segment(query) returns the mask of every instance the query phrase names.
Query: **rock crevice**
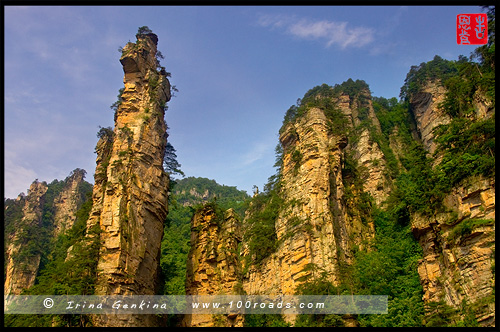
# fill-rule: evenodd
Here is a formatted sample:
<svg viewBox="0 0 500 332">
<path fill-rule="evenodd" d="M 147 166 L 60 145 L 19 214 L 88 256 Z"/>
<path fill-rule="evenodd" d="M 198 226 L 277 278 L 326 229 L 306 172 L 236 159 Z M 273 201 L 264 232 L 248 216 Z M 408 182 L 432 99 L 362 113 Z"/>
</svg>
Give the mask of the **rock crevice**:
<svg viewBox="0 0 500 332">
<path fill-rule="evenodd" d="M 166 145 L 166 124 L 164 119 L 165 105 L 170 99 L 170 85 L 164 70 L 158 70 L 159 66 L 157 58 L 157 38 L 151 34 L 138 34 L 136 43 L 129 43 L 124 47 L 120 61 L 124 71 L 124 88 L 115 115 L 115 125 L 113 133 L 101 138 L 97 145 L 96 178 L 93 195 L 94 204 L 87 226 L 88 230 L 98 224 L 100 228 L 100 241 L 102 241 L 97 269 L 96 295 L 148 295 L 157 294 L 158 287 L 160 246 L 163 233 L 163 224 L 168 212 L 168 192 L 169 178 L 163 167 L 163 157 Z M 124 317 L 102 315 L 95 317 L 94 324 L 100 326 L 156 326 L 159 320 L 153 315 L 128 315 Z"/>
</svg>

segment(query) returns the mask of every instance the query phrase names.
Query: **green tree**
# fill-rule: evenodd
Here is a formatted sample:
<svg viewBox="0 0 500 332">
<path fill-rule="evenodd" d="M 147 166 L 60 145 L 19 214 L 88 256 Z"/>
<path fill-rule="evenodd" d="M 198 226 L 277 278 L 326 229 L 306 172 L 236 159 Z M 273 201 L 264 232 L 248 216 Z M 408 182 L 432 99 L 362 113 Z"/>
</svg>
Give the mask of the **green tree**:
<svg viewBox="0 0 500 332">
<path fill-rule="evenodd" d="M 112 128 L 110 127 L 103 127 L 99 126 L 99 130 L 97 134 L 97 136 L 99 139 L 103 139 L 110 143 L 113 142 L 114 137 L 114 133 Z"/>
<path fill-rule="evenodd" d="M 120 88 L 119 90 L 119 94 L 117 96 L 117 101 L 116 101 L 110 106 L 110 110 L 111 109 L 116 112 L 121 104 L 123 100 L 122 97 L 125 88 Z"/>
<path fill-rule="evenodd" d="M 423 322 L 424 309 L 422 299 L 423 291 L 417 271 L 418 262 L 422 255 L 422 250 L 413 237 L 409 225 L 401 225 L 398 221 L 398 216 L 382 210 L 375 210 L 374 215 L 376 234 L 371 251 L 358 251 L 352 271 L 352 276 L 357 294 L 378 295 L 388 295 L 388 315 L 359 315 L 358 320 L 361 326 L 398 327 L 422 326 Z"/>
<path fill-rule="evenodd" d="M 136 36 L 138 35 L 142 35 L 151 34 L 154 32 L 147 26 L 142 26 L 138 28 L 138 32 L 137 32 Z"/>
<path fill-rule="evenodd" d="M 184 172 L 180 169 L 181 165 L 177 160 L 176 150 L 175 149 L 170 142 L 167 142 L 166 145 L 163 158 L 163 166 L 165 171 L 170 174 L 175 174 L 180 175 L 183 177 L 185 176 Z"/>
</svg>

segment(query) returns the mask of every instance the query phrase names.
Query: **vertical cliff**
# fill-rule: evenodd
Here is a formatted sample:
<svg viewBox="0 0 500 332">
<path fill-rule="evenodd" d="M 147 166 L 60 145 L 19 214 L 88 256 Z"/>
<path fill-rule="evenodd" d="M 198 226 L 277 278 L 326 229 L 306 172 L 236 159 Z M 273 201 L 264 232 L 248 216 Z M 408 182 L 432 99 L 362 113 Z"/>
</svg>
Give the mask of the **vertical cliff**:
<svg viewBox="0 0 500 332">
<path fill-rule="evenodd" d="M 275 225 L 276 241 L 280 244 L 275 251 L 258 266 L 250 266 L 244 282 L 244 287 L 248 294 L 293 294 L 299 279 L 313 273 L 305 267 L 315 264 L 335 278 L 338 278 L 335 261 L 339 255 L 345 254 L 347 243 L 345 223 L 334 223 L 334 212 L 336 221 L 343 217 L 342 206 L 338 204 L 337 196 L 342 189 L 337 187 L 336 183 L 342 186 L 341 175 L 341 149 L 346 146 L 343 138 L 329 137 L 324 114 L 318 109 L 311 109 L 297 125 L 289 124 L 279 137 L 284 151 L 282 172 L 284 185 L 281 194 L 286 205 L 277 218 Z"/>
<path fill-rule="evenodd" d="M 442 303 L 456 309 L 471 311 L 473 315 L 481 325 L 490 326 L 494 325 L 494 315 L 495 311 L 494 300 L 495 204 L 495 186 L 494 179 L 472 178 L 461 185 L 456 187 L 445 197 L 444 204 L 450 212 L 436 214 L 431 217 L 419 214 L 412 215 L 412 231 L 424 250 L 424 256 L 419 263 L 418 270 L 424 290 L 423 301 L 428 304 L 437 304 Z"/>
<path fill-rule="evenodd" d="M 387 166 L 386 157 L 381 149 L 380 142 L 375 139 L 382 135 L 381 126 L 374 109 L 370 92 L 366 84 L 360 84 L 360 91 L 345 91 L 341 92 L 340 96 L 334 99 L 337 106 L 348 119 L 347 124 L 349 127 L 350 139 L 346 151 L 353 159 L 357 161 L 357 166 L 360 171 L 360 179 L 363 183 L 363 190 L 371 195 L 378 206 L 387 199 L 390 191 L 391 179 L 387 172 Z M 356 84 L 350 80 L 344 83 L 347 86 Z"/>
<path fill-rule="evenodd" d="M 354 250 L 366 250 L 367 244 L 374 236 L 374 226 L 370 214 L 371 207 L 384 201 L 387 195 L 387 179 L 383 176 L 385 169 L 385 158 L 372 133 L 381 131 L 371 103 L 371 97 L 367 87 L 355 92 L 348 88 L 357 84 L 352 80 L 334 88 L 323 85 L 308 92 L 297 109 L 291 108 L 279 135 L 283 154 L 280 175 L 280 196 L 283 201 L 275 225 L 277 249 L 260 264 L 249 266 L 243 285 L 248 294 L 280 293 L 294 294 L 298 286 L 307 280 L 311 281 L 325 274 L 335 286 L 346 281 L 346 267 L 353 262 Z M 247 251 L 245 255 L 253 255 Z"/>
<path fill-rule="evenodd" d="M 326 84 L 312 89 L 305 95 L 298 106 L 292 106 L 287 113 L 279 135 L 278 160 L 279 172 L 272 179 L 263 192 L 254 196 L 243 222 L 243 241 L 239 251 L 240 261 L 233 269 L 240 269 L 242 278 L 240 292 L 247 294 L 295 294 L 302 291 L 301 286 L 321 280 L 336 286 L 353 284 L 348 272 L 355 259 L 355 252 L 369 250 L 375 235 L 372 209 L 387 199 L 392 180 L 387 168 L 386 158 L 380 145 L 381 127 L 374 110 L 368 86 L 362 81 L 349 81 L 331 88 Z M 193 228 L 191 244 L 195 247 L 188 257 L 188 281 L 185 287 L 189 293 L 194 294 L 202 289 L 210 293 L 216 293 L 215 289 L 225 289 L 234 283 L 234 277 L 224 280 L 213 273 L 207 273 L 206 260 L 220 263 L 220 258 L 228 264 L 228 258 L 216 255 L 215 246 L 210 243 L 225 236 L 208 215 L 204 217 L 196 215 L 192 224 L 201 223 L 195 220 L 205 220 L 207 226 Z M 355 320 L 345 317 L 344 325 L 356 325 Z M 209 326 L 214 324 L 208 317 L 202 324 Z M 295 317 L 289 316 L 286 320 L 293 322 Z"/>
<path fill-rule="evenodd" d="M 124 88 L 119 100 L 115 114 L 115 127 L 113 133 L 103 131 L 103 135 L 97 145 L 97 163 L 93 196 L 94 204 L 87 225 L 88 231 L 98 224 L 101 228 L 99 236 L 102 244 L 97 268 L 98 272 L 95 295 L 117 295 L 156 294 L 158 283 L 160 246 L 163 233 L 163 224 L 167 214 L 167 197 L 169 178 L 163 167 L 163 157 L 166 145 L 166 124 L 164 120 L 165 103 L 170 99 L 170 86 L 165 69 L 158 64 L 157 37 L 154 33 L 138 33 L 136 42 L 127 44 L 124 48 L 120 59 L 124 72 Z M 94 324 L 102 326 L 153 326 L 158 324 L 157 317 L 152 315 L 136 315 L 123 317 L 102 315 L 95 317 Z"/>
<path fill-rule="evenodd" d="M 186 290 L 186 295 L 226 295 L 239 294 L 241 290 L 241 265 L 239 261 L 238 249 L 242 238 L 240 222 L 232 209 L 223 211 L 214 204 L 207 204 L 195 213 L 191 222 L 191 247 L 188 257 L 187 267 Z M 243 318 L 239 315 L 221 315 L 199 314 L 193 315 L 187 314 L 184 318 L 182 325 L 192 327 L 221 326 L 242 326 Z"/>
<path fill-rule="evenodd" d="M 443 86 L 441 81 L 437 80 L 435 81 L 429 81 L 415 93 L 410 95 L 410 106 L 414 119 L 415 119 L 418 136 L 426 150 L 431 154 L 435 152 L 437 145 L 434 140 L 435 136 L 433 130 L 441 124 L 448 124 L 451 120 L 449 115 L 438 106 L 444 101 L 446 90 Z"/>
<path fill-rule="evenodd" d="M 483 326 L 493 326 L 495 319 L 494 293 L 495 211 L 495 177 L 481 174 L 471 175 L 463 174 L 463 179 L 454 184 L 441 200 L 443 208 L 429 213 L 416 212 L 411 215 L 411 223 L 413 232 L 423 249 L 424 258 L 419 262 L 418 270 L 424 290 L 423 300 L 429 307 L 429 315 L 441 314 L 444 305 L 459 311 L 455 320 L 462 319 L 467 315 L 474 318 Z M 410 109 L 415 117 L 419 136 L 425 149 L 430 153 L 434 153 L 433 166 L 437 171 L 445 173 L 456 172 L 457 168 L 471 168 L 475 171 L 477 166 L 472 166 L 477 157 L 471 152 L 471 146 L 482 143 L 488 139 L 489 133 L 483 130 L 475 132 L 472 138 L 468 132 L 475 127 L 482 128 L 494 114 L 494 103 L 480 91 L 475 92 L 469 109 L 474 110 L 468 115 L 458 114 L 452 117 L 444 111 L 447 109 L 439 105 L 445 101 L 447 90 L 442 84 L 429 81 L 410 97 Z M 437 133 L 434 129 L 444 124 L 450 126 L 446 128 L 461 128 L 459 135 L 472 140 L 458 147 L 459 152 L 455 152 L 455 145 L 440 145 L 435 142 Z M 464 165 L 455 166 L 453 161 L 459 157 L 470 159 L 461 161 Z M 447 130 L 445 134 L 451 136 L 457 134 L 457 129 Z M 491 152 L 486 145 L 481 150 L 489 157 Z M 447 157 L 442 159 L 447 152 Z"/>
<path fill-rule="evenodd" d="M 418 325 L 476 324 L 487 326 L 494 325 L 494 232 L 495 180 L 487 166 L 494 164 L 494 155 L 491 149 L 494 144 L 494 103 L 479 92 L 473 94 L 473 106 L 466 116 L 455 114 L 445 106 L 450 103 L 447 87 L 435 79 L 420 85 L 410 93 L 408 102 L 371 97 L 368 87 L 364 82 L 350 80 L 334 87 L 324 85 L 311 89 L 298 104 L 288 110 L 280 131 L 277 164 L 279 170 L 262 192 L 254 196 L 243 222 L 243 241 L 241 247 L 242 292 L 249 294 L 292 294 L 305 291 L 316 282 L 333 285 L 347 294 L 366 292 L 390 295 L 389 311 L 391 315 L 384 324 L 399 324 L 403 321 Z M 201 256 L 192 252 L 188 258 L 193 274 L 185 288 L 193 292 L 204 287 L 193 282 L 206 274 L 196 263 L 214 255 L 208 252 Z M 196 241 L 205 238 L 218 238 L 221 231 L 214 227 L 197 229 Z M 228 281 L 207 275 L 205 282 L 211 288 L 222 289 Z M 343 317 L 343 325 L 374 324 L 369 320 Z M 412 288 L 406 293 L 393 284 L 398 278 L 410 278 L 403 282 Z M 393 266 L 387 268 L 380 260 L 392 261 Z M 410 303 L 412 308 L 397 309 Z M 401 245 L 394 245 L 392 241 L 401 241 Z M 287 317 L 292 323 L 295 317 Z"/>
<path fill-rule="evenodd" d="M 8 294 L 19 295 L 24 290 L 29 288 L 34 285 L 39 268 L 41 256 L 40 244 L 37 238 L 41 231 L 43 207 L 45 202 L 45 197 L 48 187 L 45 182 L 39 182 L 36 180 L 31 184 L 27 196 L 23 199 L 22 218 L 16 221 L 15 231 L 10 234 L 6 234 L 6 250 L 5 257 L 6 265 L 4 289 L 4 294 Z"/>
<path fill-rule="evenodd" d="M 84 180 L 86 173 L 84 169 L 75 169 L 65 181 L 66 182 L 62 190 L 53 201 L 54 219 L 54 236 L 56 237 L 72 227 L 76 220 L 76 213 L 84 201 L 86 191 L 89 185 L 85 186 L 85 182 Z"/>
<path fill-rule="evenodd" d="M 39 271 L 42 271 L 50 253 L 53 249 L 59 235 L 70 229 L 76 220 L 76 212 L 84 203 L 86 193 L 91 189 L 91 185 L 84 180 L 86 171 L 76 168 L 66 179 L 61 181 L 55 180 L 49 184 L 37 180 L 31 184 L 27 197 L 20 195 L 15 202 L 10 200 L 6 203 L 5 220 L 5 243 L 6 247 L 5 256 L 6 263 L 5 282 L 5 293 L 19 294 L 30 288 L 35 284 Z"/>
</svg>

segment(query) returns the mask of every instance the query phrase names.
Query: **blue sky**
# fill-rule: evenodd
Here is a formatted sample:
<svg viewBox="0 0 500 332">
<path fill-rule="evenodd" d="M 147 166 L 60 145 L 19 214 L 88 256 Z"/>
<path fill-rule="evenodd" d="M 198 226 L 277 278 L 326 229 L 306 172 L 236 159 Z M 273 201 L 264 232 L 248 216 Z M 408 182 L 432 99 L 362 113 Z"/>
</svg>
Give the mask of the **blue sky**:
<svg viewBox="0 0 500 332">
<path fill-rule="evenodd" d="M 485 13 L 480 7 L 444 6 L 329 6 L 325 7 L 265 6 L 179 6 L 109 6 L 6 6 L 4 28 L 5 69 L 4 158 L 5 197 L 13 198 L 26 190 L 35 178 L 49 182 L 55 179 L 64 179 L 75 168 L 86 169 L 88 182 L 93 183 L 96 156 L 94 152 L 99 126 L 114 126 L 111 108 L 123 83 L 123 75 L 118 48 L 135 39 L 137 28 L 146 25 L 159 36 L 158 48 L 166 58 L 161 62 L 172 75 L 171 82 L 179 90 L 170 102 L 166 118 L 169 128 L 169 140 L 176 149 L 179 162 L 186 175 L 206 177 L 251 193 L 253 184 L 262 188 L 274 171 L 274 149 L 278 141 L 278 133 L 285 111 L 314 86 L 324 84 L 339 84 L 350 78 L 366 80 L 374 96 L 397 97 L 410 66 L 431 60 L 437 54 L 446 59 L 456 60 L 460 54 L 469 56 L 475 47 L 456 44 L 456 15 L 463 13 Z"/>
</svg>

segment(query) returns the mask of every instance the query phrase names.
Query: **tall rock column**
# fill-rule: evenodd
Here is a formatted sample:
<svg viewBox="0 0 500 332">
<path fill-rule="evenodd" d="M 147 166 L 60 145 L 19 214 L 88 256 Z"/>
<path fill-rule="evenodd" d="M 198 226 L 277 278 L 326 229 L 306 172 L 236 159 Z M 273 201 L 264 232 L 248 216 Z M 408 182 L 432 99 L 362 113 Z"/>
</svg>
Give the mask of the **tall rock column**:
<svg viewBox="0 0 500 332">
<path fill-rule="evenodd" d="M 346 152 L 352 154 L 353 158 L 357 161 L 358 166 L 365 169 L 360 175 L 362 179 L 364 191 L 370 194 L 378 206 L 387 199 L 390 189 L 390 184 L 391 180 L 386 176 L 387 166 L 386 158 L 378 142 L 374 139 L 374 135 L 382 135 L 381 127 L 372 104 L 371 95 L 368 88 L 363 90 L 357 96 L 351 96 L 344 92 L 335 101 L 337 106 L 347 118 L 350 129 L 356 133 L 357 138 L 348 140 L 350 141 L 346 148 Z M 371 130 L 366 126 L 366 122 L 370 124 Z"/>
<path fill-rule="evenodd" d="M 238 294 L 241 290 L 241 274 L 237 251 L 238 245 L 242 240 L 241 225 L 233 209 L 223 212 L 218 210 L 208 203 L 205 207 L 196 212 L 191 221 L 191 247 L 188 257 L 187 265 L 186 288 L 187 295 L 229 295 Z M 214 326 L 241 327 L 244 319 L 241 315 L 233 314 L 216 316 L 209 314 L 186 314 L 182 322 L 182 326 L 193 327 L 209 327 Z"/>
<path fill-rule="evenodd" d="M 365 224 L 358 218 L 351 218 L 347 216 L 346 206 L 343 202 L 344 190 L 342 175 L 343 152 L 347 144 L 345 134 L 331 133 L 325 113 L 318 108 L 309 108 L 302 117 L 284 127 L 279 139 L 283 148 L 282 185 L 281 193 L 285 202 L 280 212 L 275 225 L 277 240 L 280 244 L 277 249 L 258 266 L 252 265 L 243 279 L 243 287 L 248 294 L 294 294 L 297 287 L 307 279 L 319 277 L 322 272 L 327 272 L 329 282 L 339 284 L 342 278 L 341 265 L 348 264 L 352 259 L 352 245 L 360 245 L 362 241 L 373 237 L 373 226 L 371 222 Z"/>
<path fill-rule="evenodd" d="M 56 236 L 71 228 L 74 224 L 76 220 L 76 213 L 83 203 L 85 196 L 85 188 L 83 188 L 84 180 L 86 172 L 82 169 L 75 169 L 67 179 L 67 183 L 62 191 L 54 200 L 54 236 Z"/>
<path fill-rule="evenodd" d="M 19 295 L 25 289 L 27 289 L 34 285 L 36 276 L 40 265 L 41 254 L 37 247 L 37 243 L 36 239 L 42 223 L 43 206 L 45 201 L 45 197 L 48 187 L 45 182 L 34 181 L 30 186 L 22 212 L 23 216 L 16 228 L 16 232 L 9 238 L 5 238 L 7 245 L 5 259 L 7 264 L 5 273 L 4 294 Z"/>
<path fill-rule="evenodd" d="M 88 221 L 88 230 L 99 223 L 101 247 L 97 269 L 98 273 L 95 295 L 151 295 L 156 293 L 158 285 L 160 245 L 163 234 L 163 223 L 168 212 L 167 197 L 169 181 L 168 175 L 163 169 L 163 156 L 166 145 L 166 124 L 164 120 L 165 103 L 170 100 L 170 85 L 164 68 L 159 66 L 157 58 L 157 37 L 154 33 L 138 34 L 136 43 L 128 43 L 124 48 L 120 59 L 124 72 L 124 86 L 115 115 L 115 127 L 113 133 L 103 133 L 96 149 L 97 153 L 96 183 L 93 194 L 94 206 Z M 98 315 L 93 318 L 95 326 L 156 326 L 158 323 L 156 315 Z"/>
</svg>

